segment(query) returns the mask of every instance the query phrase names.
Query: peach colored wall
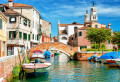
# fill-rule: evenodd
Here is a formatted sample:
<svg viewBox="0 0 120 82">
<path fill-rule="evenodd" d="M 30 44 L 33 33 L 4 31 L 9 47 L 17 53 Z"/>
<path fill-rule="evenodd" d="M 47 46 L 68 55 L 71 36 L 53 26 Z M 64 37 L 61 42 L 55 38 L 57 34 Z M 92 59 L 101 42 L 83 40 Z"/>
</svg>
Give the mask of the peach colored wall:
<svg viewBox="0 0 120 82">
<path fill-rule="evenodd" d="M 78 37 L 78 44 L 79 48 L 81 46 L 87 46 L 87 48 L 90 48 L 91 44 L 91 42 L 87 40 L 86 35 L 86 30 L 78 30 L 77 34 L 78 32 L 77 36 L 78 34 L 77 39 Z M 79 37 L 79 32 L 82 32 L 82 36 L 80 36 Z"/>
</svg>

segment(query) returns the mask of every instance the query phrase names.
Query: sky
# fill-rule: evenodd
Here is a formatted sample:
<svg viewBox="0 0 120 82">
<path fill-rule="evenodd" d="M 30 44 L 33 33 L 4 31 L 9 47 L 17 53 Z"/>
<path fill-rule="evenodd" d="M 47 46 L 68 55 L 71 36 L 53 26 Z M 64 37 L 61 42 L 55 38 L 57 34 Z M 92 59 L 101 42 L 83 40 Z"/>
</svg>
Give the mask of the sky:
<svg viewBox="0 0 120 82">
<path fill-rule="evenodd" d="M 113 31 L 119 31 L 120 25 L 120 0 L 13 0 L 15 4 L 16 3 L 21 3 L 30 5 L 34 6 L 38 11 L 39 9 L 40 14 L 44 20 L 46 20 L 50 22 L 51 22 L 52 26 L 51 30 L 52 34 L 52 37 L 57 36 L 58 32 L 58 26 L 57 28 L 58 20 L 60 20 L 60 23 L 67 24 L 74 22 L 80 23 L 83 24 L 84 22 L 84 16 L 86 12 L 87 9 L 90 15 L 90 9 L 93 5 L 93 1 L 95 4 L 96 9 L 97 7 L 98 21 L 99 23 L 108 25 L 108 23 L 111 23 L 111 29 L 113 29 Z M 0 3 L 8 3 L 8 0 L 0 0 Z"/>
</svg>

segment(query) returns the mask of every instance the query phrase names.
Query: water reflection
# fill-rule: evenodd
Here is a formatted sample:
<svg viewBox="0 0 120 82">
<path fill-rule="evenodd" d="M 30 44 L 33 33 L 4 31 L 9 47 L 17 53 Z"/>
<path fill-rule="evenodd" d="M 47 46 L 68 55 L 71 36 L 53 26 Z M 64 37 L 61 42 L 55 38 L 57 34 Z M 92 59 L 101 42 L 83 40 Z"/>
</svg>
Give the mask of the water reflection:
<svg viewBox="0 0 120 82">
<path fill-rule="evenodd" d="M 60 56 L 55 56 L 55 57 L 51 59 L 47 59 L 52 63 L 52 66 L 49 72 L 49 74 L 43 76 L 30 78 L 27 78 L 21 81 L 26 82 L 42 82 L 40 81 L 47 82 L 79 82 L 77 81 L 82 82 L 97 82 L 95 81 L 100 82 L 119 82 L 120 80 L 120 68 L 111 68 L 101 63 L 97 63 L 85 61 L 72 61 L 64 60 L 64 61 L 62 60 L 66 57 L 62 55 L 58 55 Z"/>
</svg>

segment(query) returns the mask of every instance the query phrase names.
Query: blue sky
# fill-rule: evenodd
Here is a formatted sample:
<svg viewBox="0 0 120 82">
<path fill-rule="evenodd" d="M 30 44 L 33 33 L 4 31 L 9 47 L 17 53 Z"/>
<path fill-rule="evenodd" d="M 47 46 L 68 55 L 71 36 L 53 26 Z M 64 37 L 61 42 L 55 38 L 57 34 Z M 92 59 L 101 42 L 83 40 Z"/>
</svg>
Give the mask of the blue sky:
<svg viewBox="0 0 120 82">
<path fill-rule="evenodd" d="M 37 9 L 38 9 L 40 13 L 43 18 L 44 19 L 52 23 L 52 37 L 55 36 L 57 36 L 58 30 L 57 26 L 58 22 L 58 18 L 60 21 L 60 23 L 70 23 L 75 22 L 82 23 L 83 25 L 84 21 L 84 15 L 87 9 L 90 14 L 90 8 L 92 7 L 92 3 L 94 2 L 96 7 L 97 7 L 98 17 L 98 22 L 104 24 L 106 24 L 111 23 L 111 27 L 113 30 L 114 31 L 118 31 L 120 27 L 120 0 L 14 0 L 15 3 L 21 3 L 25 4 L 32 5 Z M 0 2 L 1 3 L 8 3 L 8 0 L 3 0 L 1 1 Z"/>
</svg>

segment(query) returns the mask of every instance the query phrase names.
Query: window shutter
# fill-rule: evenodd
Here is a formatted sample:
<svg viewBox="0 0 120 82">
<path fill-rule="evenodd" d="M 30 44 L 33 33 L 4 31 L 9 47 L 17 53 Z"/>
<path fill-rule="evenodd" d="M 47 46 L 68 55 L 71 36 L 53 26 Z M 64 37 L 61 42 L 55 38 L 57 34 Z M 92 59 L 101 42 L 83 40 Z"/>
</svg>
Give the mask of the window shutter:
<svg viewBox="0 0 120 82">
<path fill-rule="evenodd" d="M 2 28 L 2 18 L 1 20 L 1 30 Z"/>
<path fill-rule="evenodd" d="M 15 39 L 16 37 L 16 30 L 15 32 Z"/>
<path fill-rule="evenodd" d="M 11 38 L 11 33 L 13 32 L 9 31 L 9 38 Z"/>
<path fill-rule="evenodd" d="M 9 17 L 9 23 L 11 23 L 11 17 Z"/>
<path fill-rule="evenodd" d="M 28 39 L 30 42 L 30 35 L 29 33 L 28 36 L 29 39 Z"/>
<path fill-rule="evenodd" d="M 15 18 L 15 23 L 16 21 L 16 16 Z"/>
<path fill-rule="evenodd" d="M 82 37 L 82 33 L 81 31 L 81 35 Z"/>
</svg>

